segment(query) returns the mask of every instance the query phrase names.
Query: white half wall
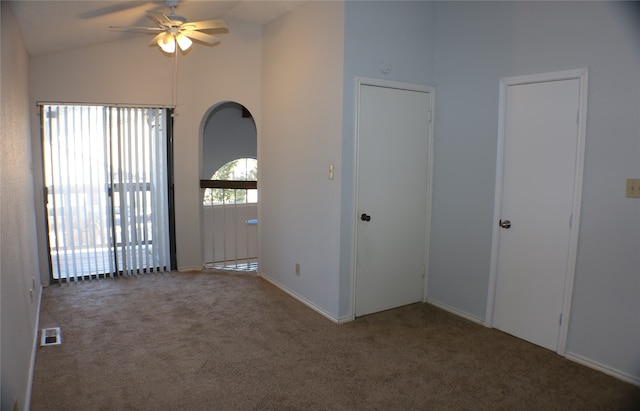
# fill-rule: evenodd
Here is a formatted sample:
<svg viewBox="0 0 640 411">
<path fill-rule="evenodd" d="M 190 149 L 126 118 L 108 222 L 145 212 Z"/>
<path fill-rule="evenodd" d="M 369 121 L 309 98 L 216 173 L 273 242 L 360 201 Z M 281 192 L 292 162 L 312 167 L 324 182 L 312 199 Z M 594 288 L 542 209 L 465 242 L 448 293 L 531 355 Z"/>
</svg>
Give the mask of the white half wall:
<svg viewBox="0 0 640 411">
<path fill-rule="evenodd" d="M 203 219 L 203 238 L 204 260 L 206 264 L 223 261 L 249 259 L 253 260 L 258 257 L 258 225 L 247 222 L 257 218 L 257 203 L 248 204 L 204 206 Z M 239 265 L 245 261 L 238 261 Z"/>
<path fill-rule="evenodd" d="M 264 276 L 334 318 L 338 316 L 340 221 L 342 100 L 344 16 L 344 2 L 310 1 L 265 26 L 264 37 L 262 110 L 263 120 L 258 143 L 260 210 L 259 222 L 260 254 L 259 268 Z M 329 164 L 334 164 L 334 180 L 328 178 Z M 300 264 L 300 276 L 295 273 L 295 263 Z"/>
</svg>

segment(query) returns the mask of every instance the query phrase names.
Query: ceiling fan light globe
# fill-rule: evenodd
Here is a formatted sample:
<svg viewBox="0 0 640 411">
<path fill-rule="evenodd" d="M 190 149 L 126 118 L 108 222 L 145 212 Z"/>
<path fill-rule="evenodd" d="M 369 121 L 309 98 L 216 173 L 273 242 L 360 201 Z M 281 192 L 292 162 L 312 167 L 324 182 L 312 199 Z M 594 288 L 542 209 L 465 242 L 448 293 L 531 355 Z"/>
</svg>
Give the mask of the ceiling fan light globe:
<svg viewBox="0 0 640 411">
<path fill-rule="evenodd" d="M 176 48 L 176 42 L 173 36 L 164 36 L 158 40 L 158 46 L 165 52 L 170 54 L 175 52 Z"/>
<path fill-rule="evenodd" d="M 186 36 L 183 34 L 179 34 L 176 38 L 176 43 L 177 41 L 178 45 L 183 52 L 187 50 L 191 47 L 192 43 L 191 39 L 190 39 Z"/>
</svg>

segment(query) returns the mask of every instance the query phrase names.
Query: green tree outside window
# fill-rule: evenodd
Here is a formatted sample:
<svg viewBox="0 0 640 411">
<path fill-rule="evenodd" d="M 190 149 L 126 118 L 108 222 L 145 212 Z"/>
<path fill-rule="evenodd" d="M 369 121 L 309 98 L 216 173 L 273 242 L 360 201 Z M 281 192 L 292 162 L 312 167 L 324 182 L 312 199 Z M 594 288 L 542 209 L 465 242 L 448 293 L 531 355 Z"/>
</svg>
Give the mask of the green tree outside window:
<svg viewBox="0 0 640 411">
<path fill-rule="evenodd" d="M 257 181 L 257 160 L 252 158 L 241 158 L 232 161 L 219 168 L 210 179 L 212 180 L 239 181 Z M 203 205 L 210 205 L 250 203 L 257 203 L 257 190 L 231 189 L 214 189 L 206 188 L 204 194 Z"/>
</svg>

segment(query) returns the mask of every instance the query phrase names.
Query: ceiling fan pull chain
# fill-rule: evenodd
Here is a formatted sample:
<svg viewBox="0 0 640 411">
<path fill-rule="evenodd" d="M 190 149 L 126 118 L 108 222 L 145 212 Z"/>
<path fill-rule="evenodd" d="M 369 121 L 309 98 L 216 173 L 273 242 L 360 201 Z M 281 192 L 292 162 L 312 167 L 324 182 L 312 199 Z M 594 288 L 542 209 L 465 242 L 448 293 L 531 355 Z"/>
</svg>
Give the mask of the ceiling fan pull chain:
<svg viewBox="0 0 640 411">
<path fill-rule="evenodd" d="M 178 112 L 177 108 L 178 90 L 177 84 L 178 78 L 178 48 L 174 52 L 173 58 L 172 83 L 172 104 L 174 108 L 174 116 L 177 116 Z"/>
</svg>

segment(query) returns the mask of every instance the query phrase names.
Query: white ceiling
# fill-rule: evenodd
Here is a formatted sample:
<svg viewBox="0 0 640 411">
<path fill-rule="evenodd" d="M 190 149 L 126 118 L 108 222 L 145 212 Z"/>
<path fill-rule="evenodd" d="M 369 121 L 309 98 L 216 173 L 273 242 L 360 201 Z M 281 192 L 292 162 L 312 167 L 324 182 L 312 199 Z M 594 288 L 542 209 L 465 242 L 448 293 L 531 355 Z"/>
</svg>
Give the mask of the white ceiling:
<svg viewBox="0 0 640 411">
<path fill-rule="evenodd" d="M 22 33 L 27 50 L 32 57 L 114 41 L 133 36 L 140 36 L 144 38 L 145 34 L 127 33 L 110 30 L 108 26 L 151 26 L 155 25 L 146 15 L 145 10 L 159 10 L 168 14 L 169 10 L 164 0 L 143 1 L 138 0 L 10 0 L 11 7 Z M 176 14 L 186 17 L 189 21 L 197 21 L 221 18 L 227 20 L 233 20 L 258 24 L 263 24 L 298 6 L 303 0 L 181 0 L 176 10 Z M 233 27 L 230 21 L 230 32 Z"/>
</svg>

